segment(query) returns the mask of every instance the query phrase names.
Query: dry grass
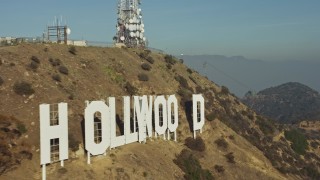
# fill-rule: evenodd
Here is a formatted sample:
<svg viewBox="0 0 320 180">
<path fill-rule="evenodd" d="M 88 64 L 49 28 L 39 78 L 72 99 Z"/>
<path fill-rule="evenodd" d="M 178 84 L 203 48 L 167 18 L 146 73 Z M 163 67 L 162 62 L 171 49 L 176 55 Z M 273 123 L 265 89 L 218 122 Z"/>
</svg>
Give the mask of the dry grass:
<svg viewBox="0 0 320 180">
<path fill-rule="evenodd" d="M 83 144 L 81 126 L 83 111 L 85 107 L 85 100 L 107 100 L 108 97 L 113 96 L 117 98 L 116 104 L 117 114 L 121 114 L 122 105 L 122 96 L 135 95 L 163 94 L 167 95 L 176 94 L 179 101 L 190 99 L 197 86 L 201 85 L 202 89 L 218 92 L 219 87 L 201 76 L 196 71 L 191 74 L 196 83 L 189 78 L 190 74 L 184 65 L 170 60 L 168 56 L 166 61 L 163 54 L 144 52 L 148 55 L 143 58 L 153 57 L 152 71 L 148 72 L 149 81 L 139 81 L 138 75 L 145 72 L 141 67 L 141 62 L 147 62 L 139 57 L 140 50 L 128 49 L 89 47 L 76 47 L 76 55 L 70 53 L 68 46 L 54 44 L 48 45 L 35 45 L 25 44 L 17 46 L 0 48 L 0 58 L 5 61 L 0 67 L 1 76 L 5 81 L 0 88 L 0 114 L 15 114 L 17 118 L 22 120 L 28 132 L 20 138 L 33 148 L 33 154 L 32 161 L 21 161 L 22 165 L 13 171 L 3 175 L 3 179 L 40 179 L 39 159 L 39 121 L 38 108 L 41 103 L 52 103 L 67 102 L 69 110 L 69 131 L 73 131 L 75 151 L 77 142 Z M 179 109 L 178 142 L 166 141 L 155 139 L 144 144 L 134 143 L 109 151 L 115 155 L 114 162 L 110 156 L 102 157 L 92 157 L 92 165 L 88 166 L 82 150 L 77 151 L 80 155 L 72 156 L 72 160 L 65 161 L 65 167 L 67 171 L 62 170 L 58 171 L 60 167 L 56 164 L 48 166 L 48 172 L 52 172 L 49 176 L 54 179 L 62 178 L 76 179 L 80 177 L 86 179 L 92 178 L 115 179 L 120 178 L 141 179 L 147 171 L 147 177 L 161 177 L 165 179 L 180 179 L 184 177 L 184 173 L 173 161 L 185 146 L 183 140 L 192 136 L 184 109 L 184 103 Z M 243 138 L 219 121 L 206 122 L 201 136 L 206 149 L 201 153 L 194 151 L 195 155 L 203 169 L 208 169 L 216 177 L 214 164 L 219 164 L 225 168 L 225 172 L 220 174 L 225 179 L 236 179 L 236 175 L 243 177 L 261 178 L 261 173 L 267 178 L 281 177 L 278 171 L 274 170 L 262 154 Z M 236 154 L 237 167 L 233 168 L 232 163 L 226 163 L 225 152 L 221 153 L 214 143 L 223 133 L 233 134 L 236 140 L 229 143 L 228 151 Z M 35 92 L 32 97 L 16 95 L 12 88 L 20 78 L 30 83 Z M 41 62 L 36 72 L 25 70 L 32 56 L 36 56 Z M 58 83 L 52 79 L 52 75 L 59 73 L 59 69 L 62 65 L 68 68 L 68 75 L 64 76 L 62 81 Z M 224 109 L 219 102 L 212 98 L 212 105 L 205 108 L 219 110 Z M 229 103 L 235 109 L 243 109 L 242 105 L 236 105 Z M 172 69 L 168 71 L 167 64 L 171 64 Z M 75 98 L 69 100 L 70 94 Z M 247 163 L 253 166 L 242 166 Z M 124 169 L 117 172 L 117 168 Z M 25 147 L 19 144 L 18 147 Z M 16 66 L 11 66 L 12 62 Z M 23 137 L 28 134 L 28 138 Z"/>
</svg>

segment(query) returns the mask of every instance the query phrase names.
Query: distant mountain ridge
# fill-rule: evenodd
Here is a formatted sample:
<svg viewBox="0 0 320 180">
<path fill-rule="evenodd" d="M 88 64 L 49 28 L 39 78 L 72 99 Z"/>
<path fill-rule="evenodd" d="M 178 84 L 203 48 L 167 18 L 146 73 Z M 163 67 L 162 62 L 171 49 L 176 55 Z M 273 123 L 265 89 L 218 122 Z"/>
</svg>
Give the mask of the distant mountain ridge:
<svg viewBox="0 0 320 180">
<path fill-rule="evenodd" d="M 272 61 L 251 59 L 241 56 L 233 56 L 229 57 L 221 55 L 184 55 L 178 57 L 183 59 L 188 66 L 198 71 L 203 75 L 208 77 L 211 80 L 220 85 L 223 85 L 229 88 L 231 92 L 239 97 L 243 97 L 248 90 L 259 91 L 268 87 L 274 86 L 288 82 L 300 82 L 320 92 L 320 85 L 319 80 L 315 77 L 320 77 L 320 61 L 305 61 L 302 59 L 299 61 Z"/>
<path fill-rule="evenodd" d="M 271 87 L 263 90 L 254 95 L 247 94 L 242 101 L 247 105 L 255 110 L 256 112 L 274 119 L 282 123 L 292 123 L 299 122 L 303 120 L 320 120 L 320 94 L 316 91 L 307 86 L 297 82 L 290 82 L 275 87 Z"/>
</svg>

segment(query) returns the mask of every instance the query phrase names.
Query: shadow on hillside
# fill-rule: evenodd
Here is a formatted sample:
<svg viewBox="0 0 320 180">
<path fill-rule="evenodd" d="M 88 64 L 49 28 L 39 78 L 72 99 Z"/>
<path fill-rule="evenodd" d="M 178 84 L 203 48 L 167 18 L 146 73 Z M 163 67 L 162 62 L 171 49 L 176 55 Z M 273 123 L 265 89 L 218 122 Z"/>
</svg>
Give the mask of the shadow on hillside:
<svg viewBox="0 0 320 180">
<path fill-rule="evenodd" d="M 119 115 L 117 113 L 116 116 L 116 123 L 119 129 L 120 133 L 120 135 L 124 135 L 124 124 L 123 120 L 121 120 Z"/>
<path fill-rule="evenodd" d="M 189 124 L 190 132 L 193 132 L 193 127 L 192 112 L 192 101 L 185 101 L 184 106 L 185 104 L 185 113 L 187 120 Z"/>
<path fill-rule="evenodd" d="M 86 155 L 87 151 L 85 147 L 85 119 L 83 115 L 81 115 L 81 120 L 82 118 L 81 122 L 81 125 L 82 139 L 84 150 L 84 152 Z"/>
<path fill-rule="evenodd" d="M 139 130 L 138 123 L 137 119 L 136 122 L 135 122 L 136 124 L 136 129 L 134 129 L 134 119 L 132 113 L 133 115 L 133 109 L 131 109 L 130 122 L 130 129 L 131 133 L 136 132 L 140 131 Z M 152 112 L 152 121 L 151 119 L 152 125 L 152 132 L 156 131 L 155 130 L 155 120 L 154 122 L 155 113 L 153 109 Z M 117 125 L 120 126 L 124 127 L 124 125 L 120 124 Z M 124 132 L 124 130 L 121 131 L 123 132 L 122 135 Z M 123 124 L 123 121 L 122 122 Z"/>
</svg>

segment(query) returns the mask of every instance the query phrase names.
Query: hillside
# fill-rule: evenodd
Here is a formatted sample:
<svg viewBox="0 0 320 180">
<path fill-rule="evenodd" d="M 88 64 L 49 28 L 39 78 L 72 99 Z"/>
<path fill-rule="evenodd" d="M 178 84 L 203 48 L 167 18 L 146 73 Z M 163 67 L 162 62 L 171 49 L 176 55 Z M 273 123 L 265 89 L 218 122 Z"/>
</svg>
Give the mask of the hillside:
<svg viewBox="0 0 320 180">
<path fill-rule="evenodd" d="M 137 49 L 86 47 L 70 47 L 63 45 L 50 44 L 44 45 L 38 44 L 24 44 L 16 46 L 0 48 L 0 76 L 2 80 L 0 84 L 0 122 L 0 149 L 1 157 L 0 179 L 41 179 L 41 173 L 39 155 L 39 104 L 67 102 L 69 111 L 69 136 L 73 137 L 70 143 L 70 159 L 65 162 L 65 167 L 61 168 L 58 162 L 47 166 L 47 175 L 48 179 L 170 179 L 190 179 L 194 178 L 207 179 L 286 179 L 319 178 L 320 156 L 311 149 L 301 155 L 295 152 L 290 146 L 291 142 L 283 136 L 284 129 L 279 130 L 268 119 L 257 115 L 230 93 L 226 87 L 220 87 L 187 67 L 180 61 L 170 56 Z M 180 103 L 179 110 L 178 142 L 165 141 L 160 138 L 154 138 L 147 140 L 146 144 L 134 143 L 110 150 L 106 156 L 100 156 L 92 157 L 92 164 L 87 166 L 83 146 L 81 124 L 83 117 L 85 105 L 85 100 L 97 100 L 106 99 L 111 96 L 116 97 L 117 114 L 121 117 L 122 95 L 170 95 L 175 93 Z M 190 100 L 192 93 L 202 93 L 205 98 L 206 116 L 206 123 L 200 138 L 193 140 L 188 121 L 191 117 L 190 106 Z"/>
<path fill-rule="evenodd" d="M 248 96 L 243 99 L 243 102 L 260 114 L 261 114 L 274 119 L 281 123 L 292 123 L 299 122 L 303 120 L 320 120 L 320 94 L 316 91 L 312 89 L 305 85 L 298 83 L 294 82 L 290 82 L 274 87 L 268 88 L 257 93 L 257 95 L 252 96 Z"/>
</svg>

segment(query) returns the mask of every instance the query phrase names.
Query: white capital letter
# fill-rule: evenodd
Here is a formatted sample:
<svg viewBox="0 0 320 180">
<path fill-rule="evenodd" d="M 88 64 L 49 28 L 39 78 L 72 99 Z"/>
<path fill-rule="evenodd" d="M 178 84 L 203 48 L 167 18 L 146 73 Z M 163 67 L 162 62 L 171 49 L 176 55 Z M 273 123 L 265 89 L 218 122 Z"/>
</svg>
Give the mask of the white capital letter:
<svg viewBox="0 0 320 180">
<path fill-rule="evenodd" d="M 40 105 L 40 137 L 41 161 L 41 165 L 44 165 L 51 162 L 51 157 L 50 159 L 51 153 L 50 140 L 59 138 L 59 160 L 62 161 L 68 159 L 68 111 L 67 107 L 68 108 L 66 103 L 59 103 L 58 106 L 58 111 L 50 112 L 50 105 L 48 104 L 44 104 Z M 54 120 L 58 121 L 58 125 L 55 125 L 51 126 L 50 123 L 50 113 L 52 113 L 51 118 L 59 118 Z M 53 117 L 52 115 L 56 116 L 57 114 L 58 112 L 58 117 Z"/>
<path fill-rule="evenodd" d="M 155 130 L 158 135 L 162 135 L 166 132 L 167 128 L 167 104 L 166 100 L 164 96 L 157 96 L 154 103 L 155 113 Z M 160 120 L 162 121 L 162 125 L 161 127 Z M 160 104 L 162 108 L 160 110 Z"/>
<path fill-rule="evenodd" d="M 200 132 L 202 132 L 202 128 L 204 124 L 205 119 L 204 116 L 204 110 L 205 112 L 204 103 L 204 99 L 202 95 L 200 94 L 196 94 L 198 95 L 193 95 L 193 123 L 194 139 L 196 134 L 196 130 L 200 130 Z"/>
<path fill-rule="evenodd" d="M 85 147 L 88 152 L 93 155 L 95 155 L 104 154 L 107 149 L 110 145 L 110 111 L 108 106 L 102 101 L 92 101 L 92 102 L 88 104 L 85 110 Z M 94 141 L 94 116 L 95 112 L 100 112 L 101 114 L 101 132 L 102 139 L 100 143 L 96 144 Z"/>
<path fill-rule="evenodd" d="M 170 132 L 174 132 L 175 134 L 175 141 L 176 139 L 176 130 L 178 126 L 178 119 L 179 121 L 178 112 L 178 103 L 176 98 L 175 95 L 170 95 L 167 102 L 168 112 L 168 128 Z M 172 110 L 172 106 L 173 104 L 173 108 Z M 170 137 L 169 135 L 168 139 Z"/>
<path fill-rule="evenodd" d="M 148 132 L 149 137 L 153 136 L 152 135 L 152 97 L 150 96 L 149 106 L 148 103 L 148 99 L 146 95 L 145 95 L 141 97 L 137 96 L 134 96 L 134 101 L 135 111 L 137 118 L 138 122 L 139 134 L 139 142 L 145 141 Z"/>
</svg>

